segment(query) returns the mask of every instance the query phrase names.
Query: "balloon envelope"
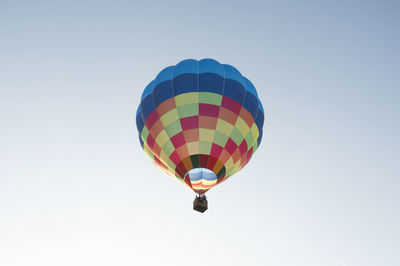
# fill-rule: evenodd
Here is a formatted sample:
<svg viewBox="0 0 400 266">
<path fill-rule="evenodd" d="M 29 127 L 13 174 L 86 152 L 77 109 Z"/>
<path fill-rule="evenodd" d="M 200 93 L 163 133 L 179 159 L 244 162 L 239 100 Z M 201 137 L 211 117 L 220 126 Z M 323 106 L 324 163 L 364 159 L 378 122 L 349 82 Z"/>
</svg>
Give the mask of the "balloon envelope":
<svg viewBox="0 0 400 266">
<path fill-rule="evenodd" d="M 139 134 L 139 140 L 143 149 L 160 169 L 184 183 L 196 192 L 204 193 L 209 189 L 227 179 L 245 166 L 260 144 L 262 137 L 262 131 L 264 120 L 264 111 L 253 84 L 234 67 L 209 59 L 198 60 L 187 59 L 174 66 L 170 66 L 161 71 L 157 76 L 145 89 L 142 95 L 140 104 L 137 110 L 136 121 Z"/>
</svg>

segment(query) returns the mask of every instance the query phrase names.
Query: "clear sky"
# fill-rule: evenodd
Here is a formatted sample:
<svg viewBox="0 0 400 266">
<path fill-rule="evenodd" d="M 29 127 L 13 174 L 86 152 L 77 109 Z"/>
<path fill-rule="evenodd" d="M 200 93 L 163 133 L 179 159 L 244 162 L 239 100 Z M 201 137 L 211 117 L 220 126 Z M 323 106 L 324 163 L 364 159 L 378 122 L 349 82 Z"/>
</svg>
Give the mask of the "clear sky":
<svg viewBox="0 0 400 266">
<path fill-rule="evenodd" d="M 400 262 L 400 163 L 400 74 L 400 5 L 398 1 L 62 1 L 10 1 L 0 0 L 0 266 L 175 265 L 368 266 L 397 266 Z M 137 136 L 135 114 L 142 91 L 161 69 L 187 58 L 200 59 L 210 57 L 238 68 L 257 88 L 266 113 L 263 142 L 251 161 L 242 171 L 208 193 L 209 210 L 203 214 L 192 211 L 194 192 L 160 172 L 142 152 Z"/>
</svg>

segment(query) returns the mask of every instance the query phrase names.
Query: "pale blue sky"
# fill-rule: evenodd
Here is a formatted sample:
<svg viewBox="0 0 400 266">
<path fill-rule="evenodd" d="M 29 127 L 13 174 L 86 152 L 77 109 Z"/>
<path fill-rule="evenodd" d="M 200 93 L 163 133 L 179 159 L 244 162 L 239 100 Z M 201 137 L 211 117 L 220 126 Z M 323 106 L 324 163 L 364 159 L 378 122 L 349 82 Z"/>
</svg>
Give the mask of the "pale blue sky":
<svg viewBox="0 0 400 266">
<path fill-rule="evenodd" d="M 400 261 L 399 165 L 400 133 L 400 52 L 400 3 L 395 1 L 145 1 L 8 1 L 0 0 L 0 266 L 168 265 L 375 266 L 398 266 Z M 141 92 L 162 68 L 188 58 L 200 59 L 210 57 L 238 68 L 257 88 L 266 113 L 263 142 L 251 161 L 242 171 L 208 193 L 210 210 L 203 214 L 192 211 L 193 192 L 156 169 L 140 148 L 134 119 Z"/>
</svg>

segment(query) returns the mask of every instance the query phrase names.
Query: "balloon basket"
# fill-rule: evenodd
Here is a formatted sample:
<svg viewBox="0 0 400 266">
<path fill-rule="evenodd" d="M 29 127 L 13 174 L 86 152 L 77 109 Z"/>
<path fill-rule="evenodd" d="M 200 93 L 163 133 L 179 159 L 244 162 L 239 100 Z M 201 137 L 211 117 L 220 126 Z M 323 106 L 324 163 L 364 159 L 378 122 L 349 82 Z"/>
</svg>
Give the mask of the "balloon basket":
<svg viewBox="0 0 400 266">
<path fill-rule="evenodd" d="M 193 209 L 199 212 L 204 213 L 208 208 L 208 203 L 205 195 L 199 195 L 198 197 L 197 195 L 193 203 Z"/>
</svg>

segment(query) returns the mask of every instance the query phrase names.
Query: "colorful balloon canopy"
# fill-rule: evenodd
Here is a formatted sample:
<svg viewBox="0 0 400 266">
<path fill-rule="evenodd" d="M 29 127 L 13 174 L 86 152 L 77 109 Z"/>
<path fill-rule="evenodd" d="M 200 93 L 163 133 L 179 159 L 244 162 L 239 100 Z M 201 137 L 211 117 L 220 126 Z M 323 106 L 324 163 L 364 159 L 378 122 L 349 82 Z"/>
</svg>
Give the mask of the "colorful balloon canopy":
<svg viewBox="0 0 400 266">
<path fill-rule="evenodd" d="M 161 71 L 153 81 L 144 90 L 136 116 L 136 120 L 141 146 L 157 166 L 166 173 L 176 178 L 198 193 L 204 193 L 211 188 L 225 180 L 243 168 L 260 145 L 264 120 L 264 111 L 253 84 L 232 66 L 220 63 L 211 59 L 195 60 L 189 59 L 180 62 L 175 66 L 170 66 Z"/>
</svg>

